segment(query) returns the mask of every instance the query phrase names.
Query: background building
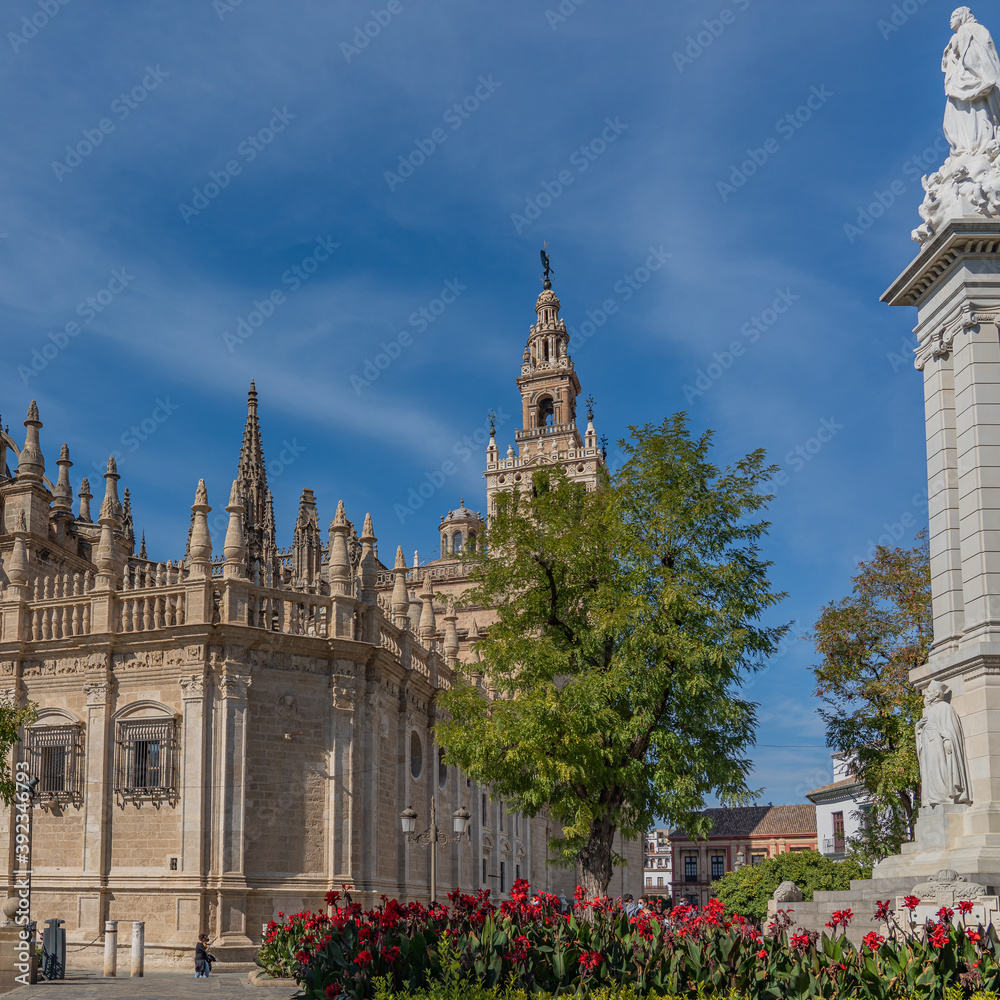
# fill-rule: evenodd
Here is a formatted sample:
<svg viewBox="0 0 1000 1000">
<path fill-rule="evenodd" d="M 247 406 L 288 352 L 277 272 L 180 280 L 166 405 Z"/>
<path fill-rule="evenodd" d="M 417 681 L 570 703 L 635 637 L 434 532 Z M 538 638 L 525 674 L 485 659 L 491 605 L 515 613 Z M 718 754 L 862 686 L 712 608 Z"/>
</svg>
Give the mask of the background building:
<svg viewBox="0 0 1000 1000">
<path fill-rule="evenodd" d="M 646 894 L 669 896 L 672 890 L 673 857 L 669 835 L 669 831 L 666 827 L 649 830 L 646 837 L 643 887 Z"/>
<path fill-rule="evenodd" d="M 815 804 L 819 851 L 835 860 L 842 860 L 845 856 L 846 842 L 861 831 L 869 803 L 862 786 L 852 773 L 850 759 L 842 754 L 836 753 L 831 755 L 833 760 L 833 782 L 815 789 L 807 794 L 807 798 Z"/>
<path fill-rule="evenodd" d="M 769 857 L 786 852 L 817 848 L 816 807 L 810 804 L 774 806 L 770 805 L 735 808 L 714 808 L 703 811 L 714 821 L 708 838 L 694 841 L 678 828 L 669 832 L 673 855 L 673 899 L 675 904 L 682 902 L 704 905 L 711 896 L 710 884 L 730 871 L 746 864 L 757 864 Z"/>
</svg>

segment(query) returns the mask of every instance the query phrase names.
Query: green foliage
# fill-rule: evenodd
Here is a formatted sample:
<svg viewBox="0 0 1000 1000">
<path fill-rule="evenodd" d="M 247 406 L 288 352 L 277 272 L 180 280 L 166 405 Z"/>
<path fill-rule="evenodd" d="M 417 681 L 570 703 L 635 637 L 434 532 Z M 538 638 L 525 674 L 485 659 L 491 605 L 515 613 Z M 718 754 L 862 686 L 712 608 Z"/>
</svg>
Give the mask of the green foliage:
<svg viewBox="0 0 1000 1000">
<path fill-rule="evenodd" d="M 14 770 L 16 756 L 11 752 L 21 740 L 23 727 L 34 721 L 37 716 L 37 707 L 31 703 L 19 707 L 8 704 L 0 704 L 0 759 L 3 763 L 0 767 L 0 801 L 9 806 L 14 802 L 17 788 Z"/>
<path fill-rule="evenodd" d="M 478 646 L 483 686 L 459 682 L 440 698 L 446 717 L 435 732 L 450 760 L 517 810 L 533 816 L 546 807 L 563 829 L 563 863 L 576 864 L 578 881 L 592 894 L 604 894 L 612 873 L 612 836 L 637 837 L 661 818 L 696 835 L 706 832 L 707 820 L 698 813 L 711 792 L 727 805 L 749 800 L 747 749 L 754 739 L 755 705 L 739 697 L 739 685 L 773 653 L 786 628 L 761 625 L 761 619 L 784 596 L 771 590 L 759 544 L 769 525 L 759 517 L 770 497 L 763 491 L 772 472 L 760 450 L 722 471 L 709 460 L 711 434 L 692 439 L 683 413 L 657 426 L 632 427 L 624 465 L 591 493 L 556 469 L 539 468 L 527 493 L 501 493 L 485 539 L 489 555 L 477 558 L 467 604 L 497 608 L 497 619 Z"/>
<path fill-rule="evenodd" d="M 811 901 L 816 890 L 844 891 L 850 889 L 850 879 L 870 878 L 871 868 L 865 869 L 853 857 L 837 863 L 813 850 L 780 853 L 755 865 L 748 865 L 727 874 L 712 884 L 712 891 L 726 907 L 727 912 L 739 914 L 758 923 L 766 918 L 768 901 L 782 881 L 792 881 L 802 890 L 805 901 Z"/>
<path fill-rule="evenodd" d="M 851 595 L 824 607 L 813 632 L 821 663 L 814 668 L 818 694 L 829 707 L 821 712 L 827 724 L 827 745 L 853 758 L 855 773 L 873 803 L 864 833 L 850 845 L 864 863 L 871 864 L 899 851 L 901 842 L 911 839 L 919 795 L 919 777 L 914 728 L 922 712 L 921 696 L 909 681 L 909 670 L 926 662 L 933 635 L 928 547 L 924 535 L 913 549 L 878 547 L 872 560 L 859 564 Z"/>
</svg>

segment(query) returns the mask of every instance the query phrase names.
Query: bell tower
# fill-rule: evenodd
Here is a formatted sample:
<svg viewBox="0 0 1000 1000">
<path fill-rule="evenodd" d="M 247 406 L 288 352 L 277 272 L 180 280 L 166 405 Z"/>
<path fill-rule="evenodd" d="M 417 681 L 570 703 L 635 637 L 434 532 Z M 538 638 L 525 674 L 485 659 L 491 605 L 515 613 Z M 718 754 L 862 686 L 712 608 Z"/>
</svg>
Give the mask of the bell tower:
<svg viewBox="0 0 1000 1000">
<path fill-rule="evenodd" d="M 535 304 L 536 322 L 530 327 L 517 383 L 522 399 L 522 425 L 515 433 L 516 448 L 509 446 L 505 457 L 500 457 L 492 425 L 487 454 L 487 510 L 492 514 L 494 494 L 500 490 L 528 486 L 533 468 L 560 465 L 571 479 L 586 483 L 588 489 L 595 489 L 599 469 L 604 461 L 594 428 L 592 402 L 588 399 L 587 430 L 582 437 L 577 422 L 577 401 L 582 389 L 568 350 L 570 338 L 565 323 L 560 317 L 560 301 L 552 289 L 548 256 L 542 251 L 545 273 L 542 291 Z"/>
</svg>

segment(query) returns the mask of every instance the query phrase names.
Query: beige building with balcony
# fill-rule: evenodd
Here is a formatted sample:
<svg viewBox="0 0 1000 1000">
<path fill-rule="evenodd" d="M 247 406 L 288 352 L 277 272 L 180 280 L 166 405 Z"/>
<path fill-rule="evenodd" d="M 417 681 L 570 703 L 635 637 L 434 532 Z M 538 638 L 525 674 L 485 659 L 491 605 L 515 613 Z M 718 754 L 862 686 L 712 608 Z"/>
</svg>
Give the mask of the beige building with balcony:
<svg viewBox="0 0 1000 1000">
<path fill-rule="evenodd" d="M 251 961 L 264 924 L 281 912 L 323 906 L 324 893 L 347 882 L 366 906 L 381 896 L 427 899 L 429 849 L 404 842 L 399 815 L 411 803 L 424 829 L 434 794 L 441 827 L 450 829 L 452 812 L 465 806 L 473 818 L 461 844 L 439 848 L 438 897 L 455 887 L 506 893 L 517 876 L 549 891 L 572 893 L 573 874 L 547 864 L 550 823 L 513 814 L 445 761 L 433 739 L 436 693 L 449 686 L 458 662 L 475 662 L 474 643 L 492 619 L 490 609 L 454 608 L 468 584 L 460 554 L 482 532 L 483 517 L 462 505 L 441 519 L 442 558 L 408 566 L 401 547 L 383 564 L 371 518 L 364 516 L 360 533 L 340 503 L 323 539 L 314 492 L 303 490 L 290 548 L 278 548 L 255 390 L 251 383 L 244 436 L 228 502 L 224 542 L 210 535 L 211 502 L 202 481 L 196 488 L 184 558 L 157 562 L 136 542 L 131 498 L 109 460 L 96 520 L 88 480 L 81 480 L 74 503 L 69 449 L 62 444 L 54 483 L 46 474 L 39 413 L 31 402 L 21 448 L 9 434 L 0 434 L 0 699 L 40 706 L 19 751 L 40 783 L 33 815 L 33 918 L 65 918 L 72 965 L 99 961 L 105 920 L 145 920 L 149 960 L 190 959 L 198 932 L 207 931 L 223 961 Z M 544 360 L 524 363 L 519 381 L 532 427 L 553 427 L 544 445 L 500 461 L 494 434 L 487 449 L 488 489 L 503 488 L 498 475 L 527 475 L 535 465 L 558 463 L 594 483 L 601 456 L 591 421 L 584 440 L 575 427 L 576 378 L 550 287 L 538 299 L 528 347 Z M 616 872 L 610 892 L 640 891 L 642 845 L 617 843 L 631 865 Z M 9 888 L 17 877 L 12 810 L 0 822 L 0 853 Z M 531 347 L 544 335 L 550 348 Z"/>
</svg>

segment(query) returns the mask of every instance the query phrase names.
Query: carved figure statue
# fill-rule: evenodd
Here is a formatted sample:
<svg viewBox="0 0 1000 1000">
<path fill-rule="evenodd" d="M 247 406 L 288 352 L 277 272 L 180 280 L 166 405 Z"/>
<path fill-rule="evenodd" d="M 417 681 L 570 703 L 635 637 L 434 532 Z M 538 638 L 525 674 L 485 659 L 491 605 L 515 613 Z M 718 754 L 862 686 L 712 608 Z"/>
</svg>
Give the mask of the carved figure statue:
<svg viewBox="0 0 1000 1000">
<path fill-rule="evenodd" d="M 963 733 L 959 717 L 947 699 L 948 687 L 939 681 L 931 681 L 924 694 L 924 714 L 915 727 L 917 750 L 921 780 L 921 806 L 927 806 L 971 802 Z"/>
<path fill-rule="evenodd" d="M 1000 126 L 1000 59 L 989 31 L 977 22 L 969 7 L 959 7 L 951 15 L 951 26 L 954 33 L 943 54 L 942 69 L 945 75 L 945 91 L 948 99 L 944 119 L 944 132 L 953 153 L 979 153 L 995 138 Z"/>
</svg>

